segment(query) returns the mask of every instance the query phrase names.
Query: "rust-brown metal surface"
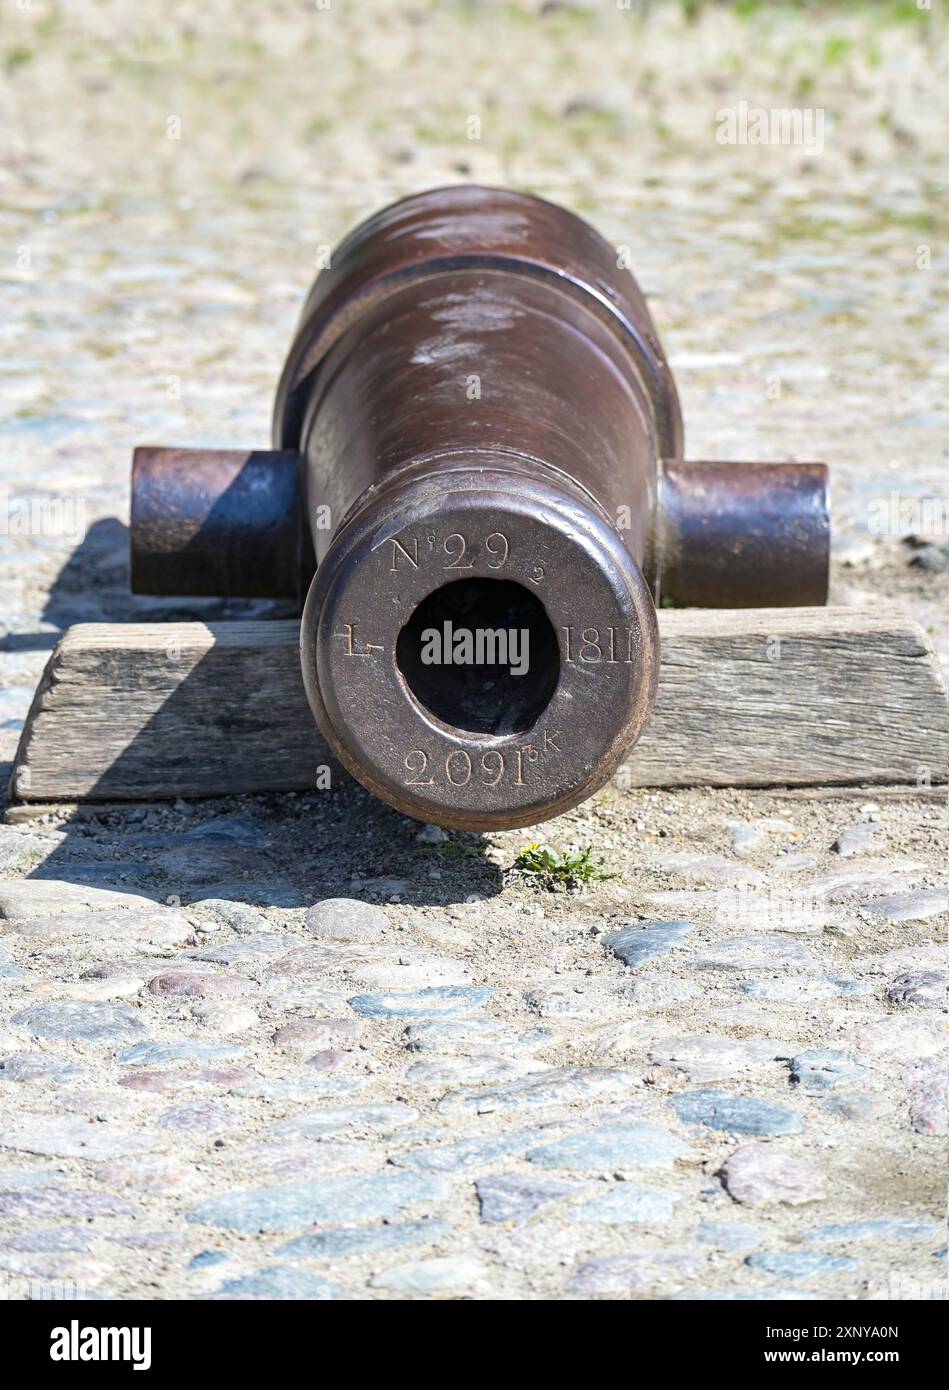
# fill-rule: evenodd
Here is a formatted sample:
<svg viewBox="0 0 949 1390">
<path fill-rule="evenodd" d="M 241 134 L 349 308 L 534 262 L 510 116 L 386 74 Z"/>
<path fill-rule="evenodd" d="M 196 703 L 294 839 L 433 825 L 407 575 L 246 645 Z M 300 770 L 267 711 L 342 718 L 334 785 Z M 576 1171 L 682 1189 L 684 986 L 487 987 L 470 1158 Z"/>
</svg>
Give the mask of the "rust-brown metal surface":
<svg viewBox="0 0 949 1390">
<path fill-rule="evenodd" d="M 415 818 L 466 828 L 510 827 L 540 821 L 579 802 L 605 782 L 637 738 L 652 707 L 659 665 L 655 602 L 732 606 L 825 602 L 828 548 L 827 481 L 823 465 L 683 464 L 681 416 L 673 380 L 641 294 L 608 242 L 564 208 L 508 191 L 463 186 L 408 198 L 364 222 L 338 248 L 307 300 L 276 396 L 273 452 L 247 455 L 139 449 L 133 483 L 133 587 L 155 592 L 307 595 L 300 629 L 304 682 L 317 723 L 345 766 L 373 792 Z"/>
<path fill-rule="evenodd" d="M 309 295 L 278 388 L 274 420 L 274 447 L 297 447 L 315 373 L 332 346 L 366 311 L 411 281 L 429 283 L 458 270 L 502 276 L 509 286 L 514 279 L 540 281 L 580 304 L 622 342 L 654 414 L 654 428 L 663 457 L 678 458 L 682 451 L 682 422 L 675 385 L 642 294 L 629 270 L 621 269 L 616 250 L 588 224 L 558 205 L 509 190 L 462 185 L 426 191 L 384 208 L 354 229 L 332 253 L 331 266 L 319 275 Z"/>
<path fill-rule="evenodd" d="M 314 555 L 301 504 L 299 459 L 294 451 L 195 451 L 186 449 L 138 447 L 133 453 L 130 564 L 132 590 L 141 593 L 171 593 L 197 596 L 298 597 L 302 582 L 312 575 Z"/>
<path fill-rule="evenodd" d="M 761 607 L 822 605 L 826 602 L 829 576 L 829 530 L 828 469 L 823 463 L 784 464 L 668 460 L 662 464 L 657 530 L 662 596 L 680 607 Z"/>
</svg>

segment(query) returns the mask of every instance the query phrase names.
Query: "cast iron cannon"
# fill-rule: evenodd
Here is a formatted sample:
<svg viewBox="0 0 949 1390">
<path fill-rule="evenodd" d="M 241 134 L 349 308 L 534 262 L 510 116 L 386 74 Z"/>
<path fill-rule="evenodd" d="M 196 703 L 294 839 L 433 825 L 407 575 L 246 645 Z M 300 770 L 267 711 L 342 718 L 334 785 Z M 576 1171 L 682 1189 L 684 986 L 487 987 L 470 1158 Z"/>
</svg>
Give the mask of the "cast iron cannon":
<svg viewBox="0 0 949 1390">
<path fill-rule="evenodd" d="M 132 488 L 132 587 L 139 593 L 296 597 L 302 605 L 301 648 L 304 684 L 316 722 L 343 765 L 372 792 L 412 817 L 464 829 L 506 828 L 544 820 L 582 801 L 609 778 L 639 736 L 653 704 L 659 667 L 656 604 L 716 607 L 811 605 L 826 602 L 829 542 L 827 470 L 822 464 L 684 462 L 681 415 L 675 385 L 641 292 L 613 248 L 583 220 L 551 203 L 510 191 L 461 186 L 409 197 L 361 223 L 337 248 L 307 299 L 276 393 L 272 451 L 232 452 L 143 447 L 135 451 Z"/>
</svg>

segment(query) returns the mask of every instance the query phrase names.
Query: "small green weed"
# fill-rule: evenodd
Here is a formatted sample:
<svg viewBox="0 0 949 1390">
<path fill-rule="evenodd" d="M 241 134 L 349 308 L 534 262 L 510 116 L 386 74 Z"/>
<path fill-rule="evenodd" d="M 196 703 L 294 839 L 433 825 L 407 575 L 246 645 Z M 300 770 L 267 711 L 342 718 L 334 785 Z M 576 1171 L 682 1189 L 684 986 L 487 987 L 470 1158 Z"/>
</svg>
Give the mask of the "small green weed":
<svg viewBox="0 0 949 1390">
<path fill-rule="evenodd" d="M 576 888 L 591 882 L 606 880 L 618 876 L 607 871 L 602 858 L 594 859 L 591 847 L 560 853 L 542 842 L 535 842 L 522 849 L 515 858 L 511 867 L 512 872 L 525 875 L 534 875 L 549 888 Z"/>
</svg>

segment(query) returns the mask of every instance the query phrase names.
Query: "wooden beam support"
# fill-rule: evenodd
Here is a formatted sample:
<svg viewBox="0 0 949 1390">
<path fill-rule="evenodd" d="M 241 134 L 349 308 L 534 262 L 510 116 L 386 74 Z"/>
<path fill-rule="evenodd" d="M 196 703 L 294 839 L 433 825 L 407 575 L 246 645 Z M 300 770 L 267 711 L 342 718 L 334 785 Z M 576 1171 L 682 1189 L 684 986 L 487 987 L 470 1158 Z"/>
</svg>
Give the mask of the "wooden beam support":
<svg viewBox="0 0 949 1390">
<path fill-rule="evenodd" d="M 888 610 L 807 608 L 761 610 L 665 610 L 660 613 L 662 660 L 658 699 L 647 729 L 616 779 L 619 786 L 787 786 L 871 784 L 934 785 L 946 782 L 949 713 L 940 667 L 920 626 Z M 314 788 L 319 767 L 333 763 L 308 711 L 299 670 L 298 623 L 290 622 L 82 625 L 69 629 L 53 652 L 38 688 L 16 755 L 11 793 L 14 801 L 121 801 Z"/>
</svg>

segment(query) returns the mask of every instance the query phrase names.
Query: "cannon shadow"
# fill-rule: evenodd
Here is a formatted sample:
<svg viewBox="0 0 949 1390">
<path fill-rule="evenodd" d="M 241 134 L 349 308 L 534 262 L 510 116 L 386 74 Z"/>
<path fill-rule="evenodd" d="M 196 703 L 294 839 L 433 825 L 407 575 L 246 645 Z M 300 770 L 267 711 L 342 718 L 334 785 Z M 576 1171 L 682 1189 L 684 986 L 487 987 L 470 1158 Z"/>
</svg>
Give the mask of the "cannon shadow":
<svg viewBox="0 0 949 1390">
<path fill-rule="evenodd" d="M 334 766 L 327 786 L 308 792 L 265 793 L 198 800 L 117 802 L 114 787 L 129 785 L 127 770 L 142 764 L 144 750 L 160 750 L 164 778 L 177 762 L 184 770 L 194 752 L 181 744 L 180 729 L 193 724 L 205 682 L 204 659 L 193 666 L 125 749 L 106 763 L 88 799 L 70 810 L 67 821 L 55 828 L 61 839 L 28 875 L 144 896 L 163 903 L 186 904 L 212 897 L 266 907 L 303 907 L 330 896 L 355 896 L 383 904 L 430 905 L 488 899 L 502 891 L 502 873 L 486 854 L 487 842 L 477 834 L 454 834 L 434 845 L 417 840 L 422 826 L 378 801 Z M 20 635 L 19 650 L 52 647 L 61 631 L 78 622 L 186 622 L 291 617 L 296 609 L 286 602 L 237 599 L 173 599 L 136 596 L 129 589 L 127 528 L 115 518 L 97 522 L 67 559 L 50 591 L 41 616 L 60 631 Z M 240 757 L 240 727 L 233 729 L 233 756 Z"/>
</svg>

